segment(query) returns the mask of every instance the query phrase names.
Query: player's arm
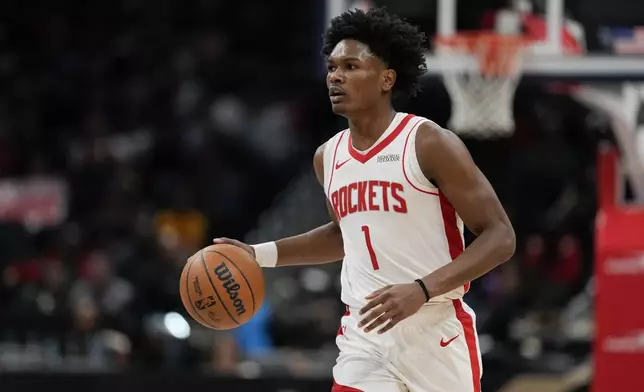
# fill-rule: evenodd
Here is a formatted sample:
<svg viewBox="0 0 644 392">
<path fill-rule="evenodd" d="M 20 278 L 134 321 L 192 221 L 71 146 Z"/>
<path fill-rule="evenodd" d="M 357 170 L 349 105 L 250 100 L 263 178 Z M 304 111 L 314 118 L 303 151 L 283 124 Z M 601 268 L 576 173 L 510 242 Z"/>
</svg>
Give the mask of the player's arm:
<svg viewBox="0 0 644 392">
<path fill-rule="evenodd" d="M 277 267 L 298 265 L 321 264 L 343 260 L 344 252 L 341 230 L 334 212 L 327 199 L 327 209 L 331 218 L 331 222 L 305 233 L 271 242 L 250 246 L 235 240 L 224 238 L 215 239 L 214 243 L 228 243 L 242 247 L 251 253 L 263 267 Z M 317 179 L 323 187 L 324 181 L 324 169 L 323 162 L 325 143 L 316 150 L 313 162 Z"/>
<path fill-rule="evenodd" d="M 344 257 L 344 250 L 341 230 L 338 223 L 335 213 L 327 199 L 326 203 L 331 222 L 305 233 L 295 236 L 282 239 L 276 241 L 278 256 L 277 266 L 284 266 L 327 263 L 342 260 Z M 321 186 L 324 186 L 324 167 L 323 162 L 326 143 L 318 148 L 314 156 L 313 165 L 317 179 Z"/>
<path fill-rule="evenodd" d="M 454 261 L 436 270 L 422 279 L 431 297 L 436 297 L 451 291 L 483 275 L 510 258 L 515 252 L 515 232 L 492 186 L 474 162 L 463 142 L 453 132 L 423 124 L 417 133 L 417 152 L 420 165 L 425 176 L 435 182 L 441 193 L 445 195 L 465 224 L 477 237 Z"/>
</svg>

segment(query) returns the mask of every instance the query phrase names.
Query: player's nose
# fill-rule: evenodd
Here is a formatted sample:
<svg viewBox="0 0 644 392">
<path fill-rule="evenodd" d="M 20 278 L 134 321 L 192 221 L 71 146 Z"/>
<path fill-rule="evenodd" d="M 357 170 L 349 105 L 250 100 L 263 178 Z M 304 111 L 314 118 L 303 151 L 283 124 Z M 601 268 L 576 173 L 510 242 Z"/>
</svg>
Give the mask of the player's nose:
<svg viewBox="0 0 644 392">
<path fill-rule="evenodd" d="M 329 74 L 329 85 L 339 84 L 343 82 L 344 76 L 339 67 L 338 69 L 337 69 L 333 72 Z"/>
</svg>

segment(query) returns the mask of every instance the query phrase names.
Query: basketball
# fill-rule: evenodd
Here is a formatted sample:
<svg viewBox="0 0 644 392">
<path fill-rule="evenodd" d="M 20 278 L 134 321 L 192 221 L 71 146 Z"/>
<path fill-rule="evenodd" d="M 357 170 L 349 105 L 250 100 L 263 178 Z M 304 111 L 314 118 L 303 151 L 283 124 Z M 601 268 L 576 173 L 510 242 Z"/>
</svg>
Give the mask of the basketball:
<svg viewBox="0 0 644 392">
<path fill-rule="evenodd" d="M 238 327 L 249 321 L 260 308 L 263 302 L 265 293 L 265 283 L 261 268 L 256 261 L 248 252 L 236 246 L 225 244 L 219 244 L 207 247 L 201 250 L 188 259 L 180 278 L 180 295 L 184 306 L 192 318 L 204 326 L 219 330 L 225 330 Z"/>
</svg>

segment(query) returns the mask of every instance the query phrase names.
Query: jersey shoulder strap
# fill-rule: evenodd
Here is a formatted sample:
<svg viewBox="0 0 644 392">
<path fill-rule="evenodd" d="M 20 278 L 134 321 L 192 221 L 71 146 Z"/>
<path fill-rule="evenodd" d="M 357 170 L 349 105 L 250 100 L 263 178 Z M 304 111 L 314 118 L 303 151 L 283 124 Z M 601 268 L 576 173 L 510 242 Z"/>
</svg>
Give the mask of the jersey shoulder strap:
<svg viewBox="0 0 644 392">
<path fill-rule="evenodd" d="M 326 143 L 324 151 L 324 187 L 327 191 L 334 168 L 333 165 L 339 148 L 343 141 L 346 141 L 346 135 L 348 132 L 348 128 L 339 132 L 329 139 Z"/>
</svg>

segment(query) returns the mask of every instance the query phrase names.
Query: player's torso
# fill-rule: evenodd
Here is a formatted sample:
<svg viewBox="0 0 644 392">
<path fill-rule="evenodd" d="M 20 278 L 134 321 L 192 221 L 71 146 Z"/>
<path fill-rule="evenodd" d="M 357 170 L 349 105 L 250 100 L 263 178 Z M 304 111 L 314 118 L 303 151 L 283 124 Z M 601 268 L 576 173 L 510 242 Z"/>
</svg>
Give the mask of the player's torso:
<svg viewBox="0 0 644 392">
<path fill-rule="evenodd" d="M 325 192 L 338 218 L 343 237 L 345 256 L 342 274 L 343 301 L 351 306 L 360 306 L 364 301 L 364 296 L 377 289 L 389 284 L 408 283 L 427 274 L 451 261 L 463 249 L 462 224 L 451 205 L 422 174 L 416 157 L 415 142 L 416 129 L 427 119 L 398 112 L 391 125 L 374 145 L 366 151 L 360 152 L 353 148 L 349 131 L 343 131 L 330 140 L 325 149 L 324 169 L 325 175 Z M 434 301 L 461 297 L 464 291 L 460 289 Z"/>
</svg>

